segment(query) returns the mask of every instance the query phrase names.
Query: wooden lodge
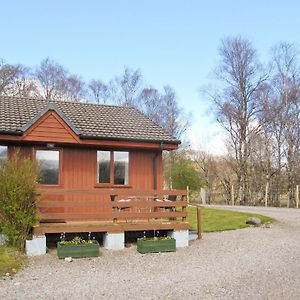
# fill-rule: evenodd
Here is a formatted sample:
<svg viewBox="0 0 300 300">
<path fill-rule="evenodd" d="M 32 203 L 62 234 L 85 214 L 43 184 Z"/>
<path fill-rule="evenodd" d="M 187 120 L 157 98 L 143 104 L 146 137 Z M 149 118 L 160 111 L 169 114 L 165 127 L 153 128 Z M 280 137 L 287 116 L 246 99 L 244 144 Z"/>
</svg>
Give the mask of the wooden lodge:
<svg viewBox="0 0 300 300">
<path fill-rule="evenodd" d="M 41 99 L 6 97 L 0 96 L 0 159 L 7 158 L 17 150 L 23 156 L 37 160 L 41 169 L 41 176 L 38 187 L 37 207 L 40 221 L 33 229 L 34 235 L 44 235 L 50 233 L 86 232 L 121 233 L 129 231 L 161 230 L 178 231 L 187 231 L 187 192 L 179 190 L 163 191 L 163 178 L 162 151 L 177 150 L 180 141 L 168 135 L 165 131 L 134 108 L 73 102 L 53 101 Z"/>
</svg>

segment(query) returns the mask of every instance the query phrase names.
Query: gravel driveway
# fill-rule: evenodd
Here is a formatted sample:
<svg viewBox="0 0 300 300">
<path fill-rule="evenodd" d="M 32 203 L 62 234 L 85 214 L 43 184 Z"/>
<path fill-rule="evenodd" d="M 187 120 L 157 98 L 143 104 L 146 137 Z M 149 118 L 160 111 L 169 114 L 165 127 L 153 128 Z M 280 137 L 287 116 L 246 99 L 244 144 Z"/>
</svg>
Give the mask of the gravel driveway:
<svg viewBox="0 0 300 300">
<path fill-rule="evenodd" d="M 75 260 L 70 263 L 57 259 L 55 250 L 44 256 L 29 259 L 29 267 L 20 272 L 12 279 L 0 280 L 0 299 L 185 299 L 300 299 L 300 209 L 234 207 L 233 209 L 264 214 L 275 218 L 281 222 L 269 228 L 249 228 L 240 230 L 217 233 L 204 234 L 202 241 L 192 241 L 190 247 L 181 249 L 174 253 L 149 254 L 143 255 L 137 253 L 135 246 L 114 252 L 102 249 L 100 258 Z"/>
</svg>

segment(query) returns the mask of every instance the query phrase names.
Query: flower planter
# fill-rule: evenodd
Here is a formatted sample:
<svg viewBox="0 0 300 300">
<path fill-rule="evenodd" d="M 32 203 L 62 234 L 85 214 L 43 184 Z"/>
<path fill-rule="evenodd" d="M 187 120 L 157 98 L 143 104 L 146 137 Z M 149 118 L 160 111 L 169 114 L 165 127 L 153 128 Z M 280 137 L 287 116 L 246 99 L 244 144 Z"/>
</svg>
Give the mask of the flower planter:
<svg viewBox="0 0 300 300">
<path fill-rule="evenodd" d="M 99 244 L 96 240 L 91 243 L 81 244 L 63 244 L 60 242 L 57 243 L 57 252 L 58 258 L 62 259 L 68 257 L 76 258 L 93 257 L 98 257 L 99 255 Z"/>
<path fill-rule="evenodd" d="M 176 240 L 172 238 L 162 239 L 151 239 L 139 238 L 141 239 L 137 239 L 137 248 L 138 252 L 143 254 L 146 253 L 166 252 L 172 252 L 176 251 Z"/>
</svg>

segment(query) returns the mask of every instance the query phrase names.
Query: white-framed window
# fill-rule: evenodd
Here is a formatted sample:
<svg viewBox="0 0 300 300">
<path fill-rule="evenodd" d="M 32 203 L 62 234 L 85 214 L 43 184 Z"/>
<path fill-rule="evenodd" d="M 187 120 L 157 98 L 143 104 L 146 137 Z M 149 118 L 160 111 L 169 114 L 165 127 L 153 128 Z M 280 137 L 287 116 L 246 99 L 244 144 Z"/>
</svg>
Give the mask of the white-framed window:
<svg viewBox="0 0 300 300">
<path fill-rule="evenodd" d="M 123 151 L 108 151 L 98 150 L 97 153 L 97 183 L 101 184 L 124 185 L 129 185 L 129 152 Z"/>
<path fill-rule="evenodd" d="M 60 154 L 59 150 L 36 150 L 36 160 L 40 168 L 41 173 L 39 181 L 40 184 L 53 185 L 58 185 L 59 183 L 60 171 Z"/>
</svg>

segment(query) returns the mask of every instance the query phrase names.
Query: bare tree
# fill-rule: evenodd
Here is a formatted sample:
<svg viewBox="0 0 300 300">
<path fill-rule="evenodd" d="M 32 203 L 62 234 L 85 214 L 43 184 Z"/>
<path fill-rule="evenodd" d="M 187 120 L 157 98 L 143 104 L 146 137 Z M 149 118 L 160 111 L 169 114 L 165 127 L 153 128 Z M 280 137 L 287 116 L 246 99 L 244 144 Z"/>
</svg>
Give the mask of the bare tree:
<svg viewBox="0 0 300 300">
<path fill-rule="evenodd" d="M 104 104 L 108 103 L 108 102 L 110 98 L 110 94 L 111 94 L 109 86 L 104 83 L 100 80 L 91 80 L 88 86 L 89 92 L 90 92 L 92 101 L 98 103 L 96 104 L 104 103 Z"/>
<path fill-rule="evenodd" d="M 35 77 L 39 84 L 41 92 L 41 96 L 46 99 L 65 100 L 69 100 L 78 101 L 85 96 L 84 82 L 75 75 L 70 75 L 68 71 L 61 65 L 47 58 L 41 62 L 40 66 L 36 69 L 35 73 Z"/>
<path fill-rule="evenodd" d="M 257 58 L 256 52 L 251 43 L 246 39 L 239 37 L 234 38 L 227 38 L 222 40 L 219 52 L 221 59 L 220 64 L 216 72 L 217 78 L 223 83 L 223 88 L 214 95 L 214 101 L 216 105 L 219 123 L 228 131 L 234 156 L 237 163 L 235 172 L 236 172 L 241 204 L 246 204 L 249 199 L 248 172 L 249 157 L 251 149 L 251 144 L 254 137 L 261 129 L 261 125 L 258 121 L 257 117 L 262 108 L 260 97 L 260 90 L 267 78 L 267 76 Z"/>
<path fill-rule="evenodd" d="M 158 91 L 157 89 L 151 88 L 144 88 L 141 93 L 138 100 L 138 108 L 142 111 L 154 122 L 160 125 L 162 125 L 162 111 L 163 107 L 162 96 Z"/>
<path fill-rule="evenodd" d="M 86 95 L 85 84 L 78 76 L 74 75 L 70 75 L 63 81 L 62 85 L 63 89 L 62 90 L 62 98 L 67 100 L 74 101 L 79 101 L 83 99 L 84 99 L 85 95 Z"/>
<path fill-rule="evenodd" d="M 161 97 L 162 101 L 162 105 L 163 107 L 161 113 L 161 125 L 170 135 L 175 137 L 180 138 L 187 129 L 189 125 L 189 116 L 185 115 L 183 110 L 179 107 L 176 94 L 174 89 L 169 86 L 164 86 L 164 92 Z"/>
<path fill-rule="evenodd" d="M 23 66 L 19 64 L 15 65 L 7 64 L 2 60 L 0 60 L 0 95 L 13 96 L 30 97 L 34 97 L 38 94 L 37 87 L 35 81 L 30 78 L 30 69 Z"/>
<path fill-rule="evenodd" d="M 287 43 L 281 43 L 273 48 L 273 60 L 275 65 L 273 78 L 272 82 L 275 89 L 274 92 L 274 97 L 271 106 L 272 111 L 275 112 L 271 121 L 272 127 L 277 139 L 277 154 L 278 175 L 278 184 L 280 184 L 281 178 L 282 158 L 286 159 L 286 168 L 288 187 L 288 205 L 292 203 L 295 199 L 294 194 L 297 176 L 297 164 L 299 160 L 300 136 L 300 125 L 299 92 L 300 79 L 298 59 L 298 51 L 294 45 Z"/>
<path fill-rule="evenodd" d="M 137 104 L 142 88 L 142 81 L 143 83 L 141 71 L 139 69 L 135 70 L 126 67 L 123 74 L 121 76 L 117 76 L 115 79 L 110 82 L 110 86 L 111 96 L 116 103 L 120 105 L 127 106 L 138 106 Z"/>
</svg>

